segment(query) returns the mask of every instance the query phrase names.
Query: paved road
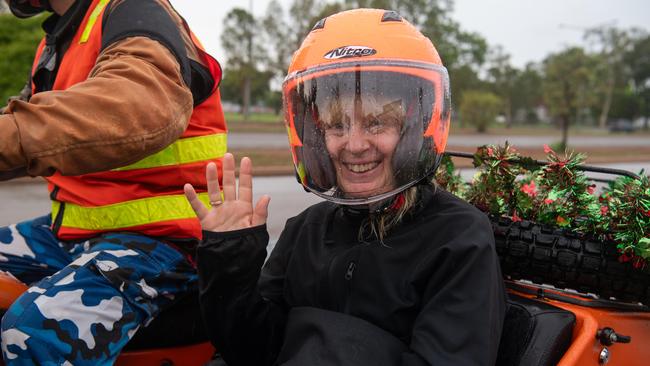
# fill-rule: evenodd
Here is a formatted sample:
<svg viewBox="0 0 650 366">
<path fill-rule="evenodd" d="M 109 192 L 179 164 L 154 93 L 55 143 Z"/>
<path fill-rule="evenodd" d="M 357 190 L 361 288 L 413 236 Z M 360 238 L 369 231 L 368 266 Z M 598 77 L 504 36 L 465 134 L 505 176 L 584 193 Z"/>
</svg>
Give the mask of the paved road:
<svg viewBox="0 0 650 366">
<path fill-rule="evenodd" d="M 513 145 L 519 147 L 538 147 L 559 141 L 559 137 L 547 136 L 499 136 L 487 135 L 483 136 L 479 135 L 454 135 L 452 134 L 449 139 L 448 146 L 469 147 L 474 147 L 486 144 L 502 144 L 507 140 Z M 288 146 L 286 134 L 278 133 L 229 133 L 229 148 L 285 148 Z M 615 135 L 611 136 L 583 136 L 569 137 L 569 144 L 574 147 L 606 147 L 613 146 L 646 147 L 650 146 L 650 138 L 646 136 L 628 136 Z"/>
<path fill-rule="evenodd" d="M 305 192 L 292 176 L 282 176 L 278 177 L 260 177 L 254 179 L 255 200 L 262 194 L 269 194 L 271 199 L 268 227 L 272 241 L 277 240 L 286 220 L 297 214 L 305 208 L 321 200 L 314 195 Z M 48 213 L 49 209 L 48 193 L 45 184 L 35 179 L 32 183 L 14 183 L 10 182 L 0 183 L 0 201 L 2 205 L 0 212 L 0 227 L 16 222 Z M 612 168 L 623 169 L 637 172 L 642 169 L 650 172 L 650 162 L 645 163 L 622 163 L 605 165 Z M 466 169 L 461 171 L 463 177 L 468 180 L 474 175 L 474 169 Z M 604 178 L 601 174 L 599 177 Z"/>
</svg>

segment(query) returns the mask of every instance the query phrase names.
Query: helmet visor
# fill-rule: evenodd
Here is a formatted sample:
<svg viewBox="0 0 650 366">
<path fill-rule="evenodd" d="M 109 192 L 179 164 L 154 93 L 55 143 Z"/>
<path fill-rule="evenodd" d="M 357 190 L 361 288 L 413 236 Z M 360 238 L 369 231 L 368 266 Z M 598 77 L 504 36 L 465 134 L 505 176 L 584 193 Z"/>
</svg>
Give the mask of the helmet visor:
<svg viewBox="0 0 650 366">
<path fill-rule="evenodd" d="M 344 204 L 363 204 L 381 200 L 407 188 L 433 173 L 438 164 L 446 143 L 449 120 L 449 92 L 447 71 L 442 66 L 413 62 L 375 61 L 362 64 L 352 63 L 324 66 L 288 76 L 284 83 L 285 115 L 294 162 L 301 183 L 309 190 L 329 200 Z"/>
</svg>

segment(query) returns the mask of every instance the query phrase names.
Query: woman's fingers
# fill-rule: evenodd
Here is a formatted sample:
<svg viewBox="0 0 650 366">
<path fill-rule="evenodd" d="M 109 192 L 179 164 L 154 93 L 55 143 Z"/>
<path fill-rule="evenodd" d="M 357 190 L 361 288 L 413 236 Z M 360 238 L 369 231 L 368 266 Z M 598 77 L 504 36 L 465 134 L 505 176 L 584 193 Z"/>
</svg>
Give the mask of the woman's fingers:
<svg viewBox="0 0 650 366">
<path fill-rule="evenodd" d="M 252 163 L 249 157 L 245 157 L 240 161 L 239 180 L 239 200 L 250 203 L 252 206 Z"/>
<path fill-rule="evenodd" d="M 236 192 L 235 165 L 234 156 L 230 153 L 226 153 L 223 158 L 223 165 L 222 163 L 223 171 L 222 179 L 223 185 L 224 201 L 236 200 Z"/>
<path fill-rule="evenodd" d="M 253 213 L 252 222 L 251 221 L 252 226 L 258 226 L 266 223 L 268 215 L 268 208 L 270 201 L 270 196 L 264 194 L 258 201 L 256 205 Z"/>
<path fill-rule="evenodd" d="M 199 199 L 192 185 L 190 184 L 184 184 L 184 192 L 186 197 L 195 213 L 200 220 L 204 220 L 202 219 L 207 215 L 209 211 L 205 206 Z"/>
<path fill-rule="evenodd" d="M 222 199 L 220 189 L 218 178 L 218 173 L 216 163 L 212 162 L 207 165 L 206 170 L 206 177 L 208 193 L 209 198 L 210 202 L 221 202 Z"/>
</svg>

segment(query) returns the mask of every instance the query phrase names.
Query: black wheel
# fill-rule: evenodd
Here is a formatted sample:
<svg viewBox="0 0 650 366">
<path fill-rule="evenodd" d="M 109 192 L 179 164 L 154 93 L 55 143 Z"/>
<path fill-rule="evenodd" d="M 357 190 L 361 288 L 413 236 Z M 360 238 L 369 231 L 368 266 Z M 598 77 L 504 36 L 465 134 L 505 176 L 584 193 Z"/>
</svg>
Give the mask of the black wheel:
<svg viewBox="0 0 650 366">
<path fill-rule="evenodd" d="M 515 280 L 528 280 L 538 284 L 549 284 L 561 289 L 571 289 L 579 292 L 596 294 L 602 298 L 650 305 L 650 268 L 636 269 L 629 262 L 625 263 L 619 261 L 619 254 L 614 244 L 597 241 L 561 230 L 541 226 L 529 221 L 512 222 L 508 217 L 491 217 L 497 249 L 504 277 Z"/>
</svg>

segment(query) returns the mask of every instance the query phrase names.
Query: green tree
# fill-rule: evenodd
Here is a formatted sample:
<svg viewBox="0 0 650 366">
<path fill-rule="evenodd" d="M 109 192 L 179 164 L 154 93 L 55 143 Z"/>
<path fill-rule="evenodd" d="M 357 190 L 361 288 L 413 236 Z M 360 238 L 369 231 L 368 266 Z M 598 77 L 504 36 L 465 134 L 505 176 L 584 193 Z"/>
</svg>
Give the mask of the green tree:
<svg viewBox="0 0 650 366">
<path fill-rule="evenodd" d="M 338 2 L 323 3 L 312 0 L 294 0 L 288 9 L 287 14 L 277 0 L 272 0 L 267 7 L 266 15 L 261 20 L 266 37 L 267 51 L 269 56 L 265 63 L 267 69 L 272 70 L 278 79 L 283 78 L 286 74 L 293 52 L 299 48 L 303 40 L 319 20 L 343 10 L 342 4 Z"/>
<path fill-rule="evenodd" d="M 638 100 L 639 108 L 639 115 L 644 117 L 644 129 L 648 129 L 648 122 L 650 115 L 650 37 L 647 33 L 640 35 L 634 39 L 631 49 L 624 55 L 624 62 L 629 69 L 633 87 Z"/>
<path fill-rule="evenodd" d="M 515 84 L 520 72 L 512 66 L 510 62 L 510 55 L 506 53 L 500 45 L 490 50 L 488 58 L 489 66 L 487 70 L 488 79 L 491 83 L 491 90 L 502 99 L 503 115 L 504 113 L 507 128 L 511 128 L 516 107 L 513 101 L 516 97 L 517 92 Z"/>
<path fill-rule="evenodd" d="M 394 10 L 398 12 L 416 27 L 433 42 L 445 66 L 449 70 L 452 94 L 452 104 L 456 105 L 458 101 L 462 100 L 464 91 L 475 88 L 479 80 L 478 73 L 485 61 L 488 46 L 486 41 L 480 34 L 463 30 L 458 22 L 452 19 L 453 7 L 453 0 L 345 0 L 346 7 L 370 7 Z"/>
<path fill-rule="evenodd" d="M 4 106 L 5 102 L 10 96 L 18 94 L 28 80 L 36 48 L 40 40 L 43 36 L 43 32 L 40 26 L 43 20 L 43 16 L 36 17 L 29 19 L 19 19 L 10 14 L 0 14 L 0 107 Z"/>
<path fill-rule="evenodd" d="M 626 52 L 631 46 L 631 41 L 628 32 L 611 26 L 603 26 L 589 29 L 585 33 L 585 39 L 593 41 L 598 45 L 600 49 L 597 55 L 599 61 L 598 65 L 603 76 L 597 86 L 602 95 L 602 101 L 600 107 L 600 115 L 598 121 L 598 125 L 602 128 L 606 127 L 607 122 L 615 90 L 618 87 L 623 87 L 627 79 L 625 73 L 625 66 L 623 58 Z"/>
<path fill-rule="evenodd" d="M 635 93 L 634 89 L 630 87 L 625 88 L 619 88 L 614 91 L 612 99 L 612 105 L 609 114 L 610 117 L 616 119 L 625 119 L 632 120 L 638 116 L 641 108 L 641 102 Z"/>
<path fill-rule="evenodd" d="M 589 105 L 587 99 L 593 77 L 594 60 L 587 55 L 582 48 L 573 47 L 547 57 L 544 61 L 544 77 L 542 86 L 545 103 L 551 115 L 556 117 L 560 124 L 562 133 L 561 148 L 567 148 L 568 130 L 571 121 L 575 119 L 581 109 Z"/>
<path fill-rule="evenodd" d="M 532 63 L 528 63 L 523 70 L 518 71 L 514 81 L 512 100 L 513 109 L 516 113 L 515 120 L 525 123 L 534 123 L 538 122 L 536 111 L 537 107 L 543 104 L 542 85 L 542 77 L 539 65 Z"/>
<path fill-rule="evenodd" d="M 265 51 L 261 44 L 262 40 L 258 35 L 259 29 L 258 21 L 250 13 L 243 9 L 239 8 L 233 8 L 225 17 L 224 29 L 221 38 L 221 42 L 227 57 L 227 64 L 229 68 L 229 73 L 233 79 L 240 82 L 242 112 L 244 119 L 248 119 L 250 110 L 253 78 L 258 72 L 260 62 L 266 59 Z"/>
<path fill-rule="evenodd" d="M 490 92 L 473 90 L 467 90 L 464 94 L 460 107 L 460 112 L 463 120 L 475 126 L 478 133 L 484 133 L 487 131 L 487 127 L 491 124 L 502 109 L 502 100 L 495 94 Z"/>
<path fill-rule="evenodd" d="M 242 87 L 245 82 L 244 78 L 250 78 L 250 99 L 251 105 L 260 102 L 266 102 L 266 94 L 269 89 L 269 82 L 273 75 L 271 71 L 260 71 L 253 69 L 242 70 L 235 68 L 229 68 L 225 70 L 223 79 L 220 85 L 221 94 L 223 99 L 232 102 L 243 105 L 243 98 Z M 248 116 L 244 114 L 244 120 L 248 120 Z"/>
</svg>

